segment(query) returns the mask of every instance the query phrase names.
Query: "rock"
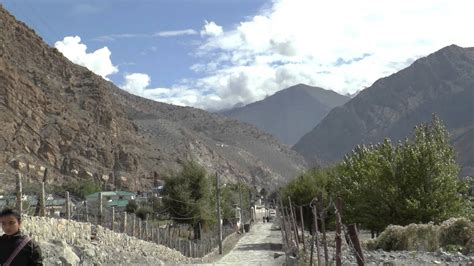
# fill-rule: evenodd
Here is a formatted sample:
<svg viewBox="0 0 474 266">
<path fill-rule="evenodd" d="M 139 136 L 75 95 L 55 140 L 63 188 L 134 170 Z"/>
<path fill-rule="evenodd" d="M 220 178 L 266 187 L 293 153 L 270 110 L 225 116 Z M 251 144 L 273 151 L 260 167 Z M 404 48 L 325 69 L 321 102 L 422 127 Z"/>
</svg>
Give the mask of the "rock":
<svg viewBox="0 0 474 266">
<path fill-rule="evenodd" d="M 78 265 L 80 261 L 80 259 L 72 250 L 70 246 L 66 246 L 63 251 L 64 252 L 60 259 L 66 265 Z"/>
</svg>

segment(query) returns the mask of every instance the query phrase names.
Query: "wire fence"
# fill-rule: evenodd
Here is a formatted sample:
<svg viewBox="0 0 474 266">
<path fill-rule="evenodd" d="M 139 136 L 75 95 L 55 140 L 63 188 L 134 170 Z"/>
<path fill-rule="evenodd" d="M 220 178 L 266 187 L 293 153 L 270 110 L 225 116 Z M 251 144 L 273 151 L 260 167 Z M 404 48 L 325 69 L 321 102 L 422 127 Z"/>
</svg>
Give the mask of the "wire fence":
<svg viewBox="0 0 474 266">
<path fill-rule="evenodd" d="M 54 199 L 46 197 L 46 190 L 42 181 L 39 194 L 33 195 L 23 195 L 21 175 L 17 174 L 16 195 L 5 195 L 0 198 L 0 208 L 4 208 L 8 207 L 18 209 L 23 215 L 38 216 L 46 216 L 56 218 L 62 218 L 79 222 L 90 223 L 93 227 L 91 239 L 95 239 L 95 234 L 97 226 L 101 226 L 117 233 L 125 234 L 140 239 L 169 247 L 178 251 L 185 256 L 194 258 L 203 257 L 215 250 L 218 246 L 219 242 L 219 237 L 218 230 L 210 230 L 206 233 L 199 232 L 200 238 L 196 239 L 192 225 L 181 223 L 174 223 L 168 220 L 164 225 L 162 221 L 154 219 L 141 218 L 134 213 L 127 213 L 124 207 L 118 208 L 107 206 L 108 200 L 99 193 L 97 200 L 90 201 L 77 201 L 74 204 L 66 191 L 64 199 Z M 224 225 L 222 229 L 222 239 L 236 232 L 236 228 L 231 225 Z"/>
</svg>

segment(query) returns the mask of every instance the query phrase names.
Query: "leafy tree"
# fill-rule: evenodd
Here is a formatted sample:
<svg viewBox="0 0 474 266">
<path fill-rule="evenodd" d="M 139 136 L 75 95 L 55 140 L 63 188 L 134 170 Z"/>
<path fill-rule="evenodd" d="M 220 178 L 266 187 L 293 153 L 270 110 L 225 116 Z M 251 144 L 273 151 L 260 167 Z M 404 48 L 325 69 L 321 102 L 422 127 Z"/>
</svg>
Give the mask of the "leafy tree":
<svg viewBox="0 0 474 266">
<path fill-rule="evenodd" d="M 320 195 L 323 197 L 324 202 L 328 203 L 330 195 L 333 194 L 334 178 L 337 169 L 333 166 L 332 168 L 324 169 L 313 168 L 293 179 L 281 191 L 282 201 L 288 205 L 288 197 L 290 197 L 294 205 L 304 205 L 303 209 L 303 213 L 305 224 L 308 228 L 312 228 L 313 218 L 312 209 L 307 204 Z M 331 220 L 332 216 L 327 214 L 327 221 Z"/>
<path fill-rule="evenodd" d="M 413 140 L 407 141 L 400 151 L 403 161 L 399 166 L 400 176 L 404 182 L 403 190 L 404 192 L 401 211 L 401 215 L 410 222 L 430 222 L 428 221 L 440 222 L 454 216 L 467 214 L 469 210 L 467 196 L 468 189 L 467 184 L 462 182 L 458 179 L 459 173 L 459 167 L 455 161 L 455 152 L 453 147 L 449 143 L 449 136 L 444 126 L 438 117 L 434 116 L 431 124 L 423 124 L 415 128 L 415 132 Z"/>
<path fill-rule="evenodd" d="M 174 220 L 181 223 L 187 223 L 194 226 L 196 236 L 200 237 L 200 226 L 207 226 L 215 222 L 215 210 L 214 206 L 211 206 L 211 198 L 207 175 L 205 169 L 194 162 L 188 162 L 183 165 L 183 170 L 179 173 L 166 179 L 166 184 L 164 190 L 163 204 Z"/>
<path fill-rule="evenodd" d="M 430 124 L 423 124 L 415 128 L 414 136 L 395 146 L 387 139 L 381 144 L 368 146 L 360 146 L 344 159 L 339 168 L 339 174 L 336 181 L 338 193 L 343 199 L 345 203 L 345 217 L 351 221 L 362 224 L 369 229 L 380 232 L 389 224 L 405 225 L 411 223 L 440 222 L 450 217 L 467 214 L 470 210 L 466 195 L 467 189 L 466 185 L 458 180 L 459 168 L 455 162 L 455 155 L 453 147 L 448 142 L 448 135 L 441 121 L 435 116 Z"/>
<path fill-rule="evenodd" d="M 358 146 L 351 155 L 346 157 L 339 167 L 339 177 L 336 179 L 338 194 L 344 200 L 344 217 L 351 222 L 362 224 L 368 228 L 375 231 L 380 231 L 390 222 L 399 217 L 397 196 L 400 191 L 397 187 L 398 179 L 396 174 L 398 155 L 396 148 L 393 147 L 390 141 L 387 138 L 382 144 L 374 146 Z"/>
</svg>

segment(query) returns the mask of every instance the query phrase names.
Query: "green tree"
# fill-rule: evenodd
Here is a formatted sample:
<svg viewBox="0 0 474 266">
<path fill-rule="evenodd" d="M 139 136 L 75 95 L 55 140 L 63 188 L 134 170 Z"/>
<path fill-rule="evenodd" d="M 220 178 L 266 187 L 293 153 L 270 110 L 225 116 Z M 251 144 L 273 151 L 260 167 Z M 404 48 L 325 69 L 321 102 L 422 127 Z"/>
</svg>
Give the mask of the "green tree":
<svg viewBox="0 0 474 266">
<path fill-rule="evenodd" d="M 338 194 L 344 201 L 344 217 L 350 222 L 359 223 L 372 230 L 377 231 L 381 231 L 386 225 L 399 217 L 397 196 L 400 191 L 397 187 L 399 181 L 396 174 L 397 168 L 397 162 L 399 159 L 397 149 L 393 147 L 390 141 L 387 138 L 383 143 L 375 146 L 358 146 L 351 155 L 346 157 L 338 169 L 340 174 L 336 179 Z"/>
<path fill-rule="evenodd" d="M 344 213 L 346 218 L 353 222 L 362 224 L 369 229 L 376 231 L 380 231 L 390 224 L 404 225 L 412 223 L 440 222 L 450 217 L 464 215 L 470 212 L 466 194 L 467 190 L 466 184 L 460 182 L 458 178 L 459 168 L 456 163 L 454 149 L 449 143 L 449 137 L 441 121 L 435 116 L 430 124 L 423 124 L 416 127 L 413 137 L 404 141 L 395 146 L 387 138 L 382 144 L 367 146 L 359 146 L 341 162 L 336 184 L 338 195 L 342 197 L 345 203 Z"/>
<path fill-rule="evenodd" d="M 164 190 L 163 204 L 175 221 L 182 223 L 187 223 L 193 225 L 195 230 L 195 235 L 200 239 L 200 232 L 199 228 L 211 225 L 215 222 L 215 207 L 211 206 L 210 189 L 207 175 L 205 169 L 194 162 L 186 162 L 183 166 L 182 171 L 176 175 L 166 178 L 166 184 Z"/>
<path fill-rule="evenodd" d="M 325 169 L 321 169 L 317 168 L 311 169 L 293 179 L 281 190 L 280 194 L 285 205 L 288 205 L 288 197 L 290 197 L 294 205 L 304 205 L 303 209 L 303 213 L 305 224 L 308 228 L 312 228 L 311 226 L 313 222 L 312 210 L 307 204 L 320 195 L 322 195 L 324 202 L 327 204 L 331 195 L 333 194 L 334 186 L 334 177 L 337 170 L 336 166 Z M 327 216 L 327 221 L 332 220 L 331 211 Z"/>
<path fill-rule="evenodd" d="M 454 216 L 465 215 L 469 212 L 469 207 L 467 195 L 468 188 L 466 183 L 460 181 L 459 177 L 459 167 L 455 160 L 455 152 L 453 147 L 449 143 L 449 136 L 443 124 L 439 118 L 435 116 L 430 124 L 423 124 L 416 127 L 413 139 L 406 142 L 406 144 L 400 149 L 402 161 L 399 166 L 400 178 L 402 178 L 404 194 L 402 200 L 401 215 L 410 222 L 421 222 L 425 223 L 431 221 L 440 222 Z"/>
</svg>

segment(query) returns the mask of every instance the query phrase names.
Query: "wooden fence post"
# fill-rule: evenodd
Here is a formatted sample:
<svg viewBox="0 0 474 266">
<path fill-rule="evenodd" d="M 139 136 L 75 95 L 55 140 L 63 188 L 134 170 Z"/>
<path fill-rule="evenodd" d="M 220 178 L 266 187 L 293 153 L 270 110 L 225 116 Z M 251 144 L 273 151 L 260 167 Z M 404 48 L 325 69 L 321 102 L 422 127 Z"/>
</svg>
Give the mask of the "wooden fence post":
<svg viewBox="0 0 474 266">
<path fill-rule="evenodd" d="M 327 241 L 325 225 L 325 220 L 326 216 L 325 214 L 326 210 L 324 207 L 324 200 L 321 192 L 318 196 L 318 201 L 320 204 L 320 210 L 321 228 L 323 236 L 323 244 L 325 256 L 325 265 L 329 265 L 329 258 Z"/>
<path fill-rule="evenodd" d="M 85 220 L 88 224 L 89 223 L 88 206 L 87 199 L 85 202 L 84 200 L 85 210 Z"/>
<path fill-rule="evenodd" d="M 112 213 L 111 226 L 111 230 L 114 231 L 115 231 L 115 207 L 112 207 Z"/>
<path fill-rule="evenodd" d="M 148 223 L 148 221 L 146 218 L 145 222 L 145 226 L 144 231 L 145 231 L 144 236 L 145 234 L 144 239 L 144 240 L 148 241 L 149 239 Z"/>
<path fill-rule="evenodd" d="M 160 234 L 161 232 L 159 225 L 158 225 L 157 240 L 157 244 L 161 244 L 161 238 Z"/>
<path fill-rule="evenodd" d="M 156 243 L 155 238 L 156 240 L 156 228 L 152 225 L 154 224 L 150 224 L 150 241 L 154 243 Z"/>
<path fill-rule="evenodd" d="M 124 215 L 123 222 L 123 228 L 122 232 L 125 234 L 127 234 L 127 215 L 128 215 L 126 211 L 124 212 L 123 213 L 123 217 Z"/>
<path fill-rule="evenodd" d="M 314 230 L 312 238 L 311 255 L 310 261 L 310 265 L 312 265 L 313 259 L 314 244 L 315 246 L 316 244 L 317 254 L 317 265 L 319 266 L 320 264 L 320 251 L 319 247 L 318 230 L 318 224 L 317 207 L 318 206 L 314 205 L 312 207 L 314 223 Z"/>
<path fill-rule="evenodd" d="M 342 243 L 341 230 L 342 225 L 341 216 L 342 206 L 341 199 L 337 196 L 336 203 L 336 235 L 335 239 L 336 243 L 336 266 L 340 266 L 342 265 L 341 258 L 341 247 Z"/>
<path fill-rule="evenodd" d="M 70 220 L 71 218 L 71 209 L 70 196 L 68 191 L 64 192 L 66 193 L 66 216 L 67 220 Z"/>
<path fill-rule="evenodd" d="M 22 193 L 22 188 L 21 173 L 18 171 L 17 170 L 16 177 L 16 207 L 17 211 L 21 214 L 23 214 Z"/>
<path fill-rule="evenodd" d="M 142 221 L 139 217 L 138 222 L 138 237 L 139 239 L 143 239 L 142 228 Z"/>
<path fill-rule="evenodd" d="M 290 212 L 291 219 L 294 231 L 295 239 L 296 246 L 299 251 L 299 243 L 298 232 L 296 224 L 295 217 L 293 210 L 292 201 L 291 203 L 291 198 L 288 196 Z"/>
<path fill-rule="evenodd" d="M 102 225 L 103 221 L 103 197 L 102 192 L 99 192 L 98 197 L 98 204 L 99 204 L 97 220 L 97 225 Z"/>
<path fill-rule="evenodd" d="M 136 235 L 136 216 L 135 214 L 131 215 L 133 216 L 132 229 L 132 236 L 135 237 Z"/>
<path fill-rule="evenodd" d="M 358 266 L 361 266 L 365 264 L 365 262 L 361 246 L 359 240 L 358 236 L 358 232 L 357 228 L 355 224 L 351 224 L 349 225 L 348 226 L 348 232 L 351 243 L 350 243 L 354 249 L 355 251 L 355 255 L 357 262 Z"/>
<path fill-rule="evenodd" d="M 303 210 L 302 206 L 299 206 L 300 217 L 301 221 L 302 237 L 303 246 L 303 250 L 306 254 L 305 234 L 304 236 L 304 223 L 303 214 Z"/>
<path fill-rule="evenodd" d="M 41 182 L 41 194 L 39 200 L 38 198 L 39 206 L 39 216 L 43 216 L 42 217 L 46 216 L 45 207 L 45 202 L 46 198 L 45 193 L 45 182 Z"/>
<path fill-rule="evenodd" d="M 281 198 L 279 200 L 280 211 L 280 215 L 281 229 L 284 231 L 281 233 L 284 233 L 283 236 L 285 240 L 286 244 L 286 248 L 288 248 L 290 243 L 287 231 L 286 221 L 284 209 L 283 204 Z"/>
</svg>

